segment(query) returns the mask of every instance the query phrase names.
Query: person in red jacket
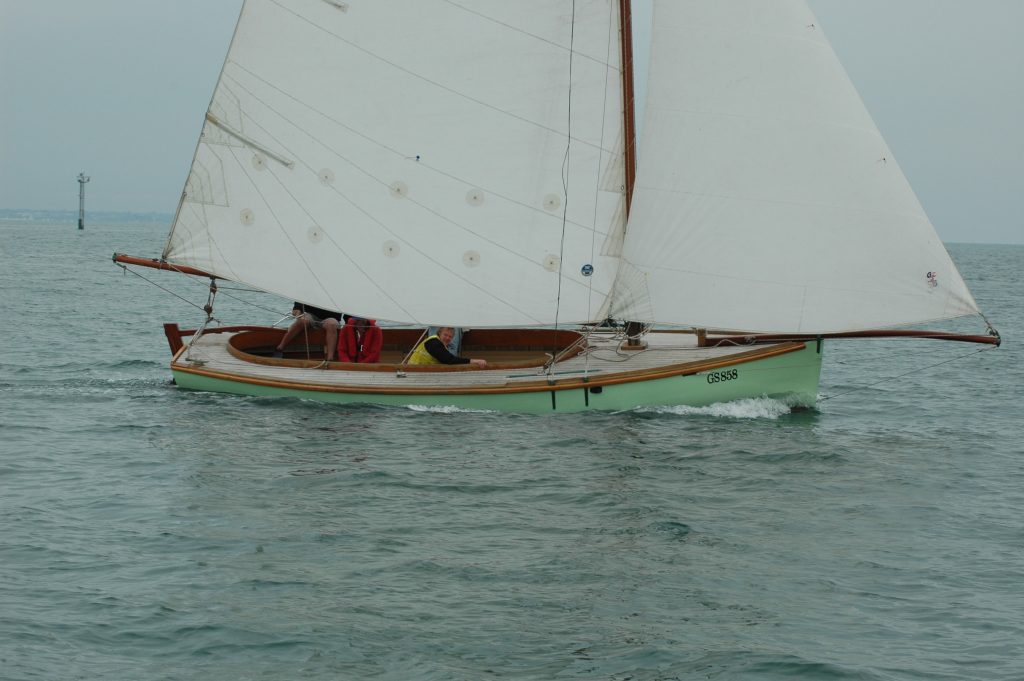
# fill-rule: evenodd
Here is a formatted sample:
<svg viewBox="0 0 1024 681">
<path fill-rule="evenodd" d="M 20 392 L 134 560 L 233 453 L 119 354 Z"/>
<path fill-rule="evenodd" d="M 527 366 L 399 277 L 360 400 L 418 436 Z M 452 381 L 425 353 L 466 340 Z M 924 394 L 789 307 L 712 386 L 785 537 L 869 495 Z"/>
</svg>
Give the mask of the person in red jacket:
<svg viewBox="0 0 1024 681">
<path fill-rule="evenodd" d="M 382 345 L 382 330 L 375 324 L 375 320 L 356 317 L 350 317 L 344 327 L 340 329 L 337 353 L 338 360 L 344 362 L 367 363 L 379 363 Z"/>
</svg>

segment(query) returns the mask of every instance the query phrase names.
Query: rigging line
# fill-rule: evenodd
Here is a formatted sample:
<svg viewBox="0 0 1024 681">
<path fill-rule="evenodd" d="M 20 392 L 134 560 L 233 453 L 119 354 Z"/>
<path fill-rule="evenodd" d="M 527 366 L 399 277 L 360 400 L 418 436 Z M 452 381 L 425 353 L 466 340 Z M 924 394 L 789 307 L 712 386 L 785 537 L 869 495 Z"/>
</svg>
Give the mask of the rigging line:
<svg viewBox="0 0 1024 681">
<path fill-rule="evenodd" d="M 359 137 L 393 154 L 400 159 L 408 159 L 409 155 L 361 132 L 276 86 L 237 62 L 230 62 L 238 69 L 301 106 Z M 545 217 L 555 218 L 545 210 L 506 195 L 489 187 L 477 184 L 432 165 L 427 161 L 420 160 L 419 165 L 443 176 L 454 180 L 472 188 L 477 187 L 491 195 L 496 196 Z M 251 97 L 263 105 L 300 131 L 311 137 L 309 133 L 254 93 L 234 76 L 225 72 L 225 77 L 231 80 Z M 348 162 L 361 171 L 365 172 L 346 156 L 324 144 L 323 146 L 342 159 Z M 570 220 L 569 224 L 586 231 L 597 231 L 594 225 L 590 226 Z M 600 153 L 614 155 L 614 150 L 603 148 L 603 138 Z M 603 237 L 608 233 L 598 231 Z"/>
<path fill-rule="evenodd" d="M 403 238 L 331 184 L 329 188 L 354 208 L 378 225 L 390 235 L 402 241 L 420 255 L 455 277 L 472 286 L 485 295 L 510 308 L 519 314 L 536 322 L 541 323 L 529 314 L 470 280 L 463 277 L 427 254 Z M 416 316 L 410 312 L 378 284 L 374 282 L 375 286 L 403 312 L 411 320 L 415 320 Z M 312 221 L 317 222 L 291 193 L 281 180 L 274 175 L 278 182 L 307 215 Z M 339 251 L 356 264 L 333 238 L 328 235 L 331 241 Z M 303 160 L 300 155 L 296 155 L 302 165 L 308 169 L 312 174 L 317 175 L 316 171 Z M 366 278 L 373 281 L 369 274 L 359 268 Z M 258 122 L 253 120 L 254 124 L 263 129 Z M 276 140 L 273 135 L 264 129 L 267 134 Z"/>
<path fill-rule="evenodd" d="M 133 274 L 171 295 L 196 308 L 205 311 L 204 307 L 193 302 L 173 291 L 160 285 L 135 271 L 130 269 L 125 265 L 118 263 L 118 266 L 122 268 L 125 272 Z M 226 293 L 222 295 L 244 304 L 269 312 L 277 312 L 277 310 L 255 304 L 242 298 Z M 264 293 L 255 289 L 235 289 L 229 288 L 226 290 L 238 290 L 257 293 Z M 185 280 L 207 288 L 207 284 L 190 279 Z M 173 264 L 167 263 L 174 271 L 178 271 Z M 225 288 L 218 285 L 218 292 L 223 292 Z"/>
<path fill-rule="evenodd" d="M 268 0 L 272 3 L 304 22 L 378 61 L 385 63 L 395 69 L 473 103 L 497 112 L 505 116 L 516 119 L 535 127 L 559 136 L 568 136 L 559 131 L 539 123 L 492 105 L 430 79 L 383 57 L 317 24 L 291 9 L 284 6 L 277 0 Z M 591 147 L 597 146 L 584 140 L 576 140 Z"/>
<path fill-rule="evenodd" d="M 308 361 L 311 357 L 311 353 L 309 337 L 309 332 L 312 320 L 312 315 L 305 310 L 305 305 L 303 304 L 300 315 L 296 319 L 302 319 L 302 324 L 305 348 L 306 358 Z M 309 314 L 308 318 L 305 316 Z M 326 351 L 326 344 L 325 346 L 325 353 Z"/>
<path fill-rule="evenodd" d="M 315 137 L 288 117 L 233 78 L 238 86 L 257 102 L 261 104 L 291 126 L 308 137 L 314 142 L 347 163 L 353 168 L 374 182 L 378 183 L 384 188 L 390 190 L 390 185 L 356 163 L 352 159 L 333 148 L 321 139 Z M 494 246 L 532 265 L 538 265 L 533 259 L 512 249 L 507 246 L 456 221 L 430 208 L 416 199 L 406 195 L 404 199 L 409 201 L 453 226 Z M 302 162 L 299 154 L 289 147 L 280 142 L 277 138 L 249 114 L 245 114 L 247 119 L 285 149 L 293 153 Z M 490 192 L 495 195 L 521 206 L 537 214 L 552 217 L 548 212 L 508 198 L 496 192 Z M 594 226 L 589 226 L 569 220 L 568 223 L 590 233 L 593 241 L 596 230 Z M 452 178 L 471 187 L 477 186 L 442 171 L 438 171 L 428 164 L 422 164 L 430 170 Z M 384 145 L 379 145 L 403 159 L 408 157 Z M 310 109 L 336 123 L 336 121 L 307 105 Z M 565 216 L 563 215 L 563 230 L 565 226 Z M 607 236 L 605 232 L 600 232 L 603 236 Z M 300 105 L 305 103 L 296 100 Z"/>
<path fill-rule="evenodd" d="M 205 312 L 203 306 L 195 303 L 175 292 L 167 288 L 160 285 L 135 271 L 120 263 L 115 263 L 117 266 L 122 268 L 126 273 L 130 273 L 144 280 L 171 295 L 196 308 Z"/>
<path fill-rule="evenodd" d="M 186 346 L 185 360 L 189 362 L 198 361 L 202 362 L 202 360 L 193 360 L 192 354 L 197 343 L 202 339 L 207 327 L 211 321 L 215 321 L 222 323 L 219 319 L 215 318 L 212 314 L 212 304 L 215 293 L 211 292 L 206 308 L 203 309 L 206 314 L 206 318 L 189 340 Z"/>
<path fill-rule="evenodd" d="M 946 364 L 961 360 L 970 357 L 974 355 L 994 349 L 996 346 L 985 347 L 947 360 L 913 370 L 899 375 L 887 377 L 868 385 L 858 387 L 845 392 L 827 396 L 820 398 L 820 401 L 824 401 L 874 387 L 880 384 L 902 378 L 913 374 L 918 373 Z"/>
<path fill-rule="evenodd" d="M 222 296 L 229 298 L 238 302 L 266 312 L 278 313 L 280 311 L 248 301 L 243 298 L 228 293 L 224 293 L 225 289 L 222 287 L 218 287 Z M 264 292 L 250 289 L 243 289 L 247 292 L 264 293 Z M 229 290 L 244 290 L 242 289 L 226 289 Z"/>
<path fill-rule="evenodd" d="M 444 2 L 468 13 L 473 14 L 487 21 L 494 23 L 510 30 L 530 37 L 555 47 L 564 51 L 571 48 L 567 48 L 561 44 L 525 30 L 485 14 L 469 8 L 453 0 L 441 0 Z M 618 71 L 618 68 L 612 65 L 607 59 L 604 62 L 581 52 L 577 55 L 598 65 Z"/>
<path fill-rule="evenodd" d="M 563 202 L 563 215 L 559 255 L 558 278 L 554 329 L 558 332 L 564 261 L 565 230 L 567 217 L 568 203 L 568 178 L 570 167 L 571 135 L 568 136 L 562 167 L 563 194 L 566 198 Z M 567 117 L 567 128 L 571 133 L 572 119 L 572 86 L 576 7 L 575 0 L 571 0 L 570 33 L 568 68 Z M 557 332 L 555 338 L 555 352 L 557 356 Z M 549 374 L 553 367 L 554 362 L 552 360 Z"/>
<path fill-rule="evenodd" d="M 219 285 L 219 290 L 223 291 L 228 290 L 236 291 L 246 293 L 266 293 L 266 292 L 256 288 L 250 287 L 241 288 L 239 287 L 230 287 Z"/>
<path fill-rule="evenodd" d="M 993 336 L 1001 343 L 1001 336 L 997 329 L 993 325 L 984 313 L 979 310 L 978 313 L 981 318 L 985 323 L 987 327 L 989 334 Z"/>
</svg>

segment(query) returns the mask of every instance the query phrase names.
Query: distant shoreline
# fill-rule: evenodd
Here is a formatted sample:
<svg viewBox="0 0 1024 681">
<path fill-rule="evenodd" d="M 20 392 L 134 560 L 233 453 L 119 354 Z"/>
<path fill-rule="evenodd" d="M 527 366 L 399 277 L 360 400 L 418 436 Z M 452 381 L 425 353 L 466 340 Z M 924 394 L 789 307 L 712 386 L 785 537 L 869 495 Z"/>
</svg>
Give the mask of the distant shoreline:
<svg viewBox="0 0 1024 681">
<path fill-rule="evenodd" d="M 46 224 L 61 224 L 68 223 L 77 224 L 78 216 L 78 210 L 50 210 L 12 209 L 0 208 L 0 222 L 38 222 Z M 161 224 L 170 225 L 173 217 L 170 213 L 152 212 L 92 211 L 86 211 L 86 225 L 90 222 L 108 224 L 125 224 L 132 223 Z"/>
<path fill-rule="evenodd" d="M 121 224 L 163 224 L 169 228 L 174 214 L 158 212 L 93 211 L 86 211 L 86 227 L 91 223 L 112 225 Z M 38 222 L 42 224 L 77 224 L 78 210 L 44 210 L 0 208 L 0 224 L 7 222 Z M 1024 245 L 1019 243 L 947 241 L 942 242 L 948 245 L 959 244 L 1017 246 Z"/>
</svg>

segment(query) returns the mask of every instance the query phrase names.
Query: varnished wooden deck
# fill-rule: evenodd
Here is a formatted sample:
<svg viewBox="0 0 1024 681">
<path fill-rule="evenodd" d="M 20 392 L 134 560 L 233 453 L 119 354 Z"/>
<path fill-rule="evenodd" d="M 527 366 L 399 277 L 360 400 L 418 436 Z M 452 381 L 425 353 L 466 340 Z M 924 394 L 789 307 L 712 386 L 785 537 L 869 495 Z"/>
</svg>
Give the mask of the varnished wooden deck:
<svg viewBox="0 0 1024 681">
<path fill-rule="evenodd" d="M 549 376 L 541 367 L 517 369 L 502 368 L 431 372 L 425 371 L 399 371 L 346 370 L 342 364 L 334 364 L 325 369 L 249 361 L 228 351 L 229 333 L 215 333 L 204 336 L 176 356 L 172 364 L 173 369 L 250 382 L 262 382 L 323 390 L 351 390 L 356 392 L 459 391 L 474 392 L 479 390 L 514 391 L 537 389 L 556 389 L 587 381 L 592 385 L 632 380 L 636 377 L 665 373 L 691 373 L 760 356 L 783 353 L 796 348 L 798 344 L 786 343 L 753 346 L 697 347 L 693 335 L 652 333 L 647 336 L 648 348 L 640 351 L 620 350 L 619 340 L 609 333 L 592 333 L 586 353 L 558 362 Z M 485 351 L 470 353 L 492 362 L 527 358 L 524 354 Z"/>
</svg>

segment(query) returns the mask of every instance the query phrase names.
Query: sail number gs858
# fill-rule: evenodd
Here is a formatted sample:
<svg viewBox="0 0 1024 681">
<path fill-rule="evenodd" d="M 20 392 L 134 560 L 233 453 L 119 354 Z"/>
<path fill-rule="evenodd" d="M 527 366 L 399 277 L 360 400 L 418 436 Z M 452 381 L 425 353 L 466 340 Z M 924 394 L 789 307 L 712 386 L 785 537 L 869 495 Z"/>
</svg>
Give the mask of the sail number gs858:
<svg viewBox="0 0 1024 681">
<path fill-rule="evenodd" d="M 711 372 L 707 374 L 706 379 L 709 384 L 713 384 L 738 379 L 738 369 L 727 370 Z"/>
</svg>

